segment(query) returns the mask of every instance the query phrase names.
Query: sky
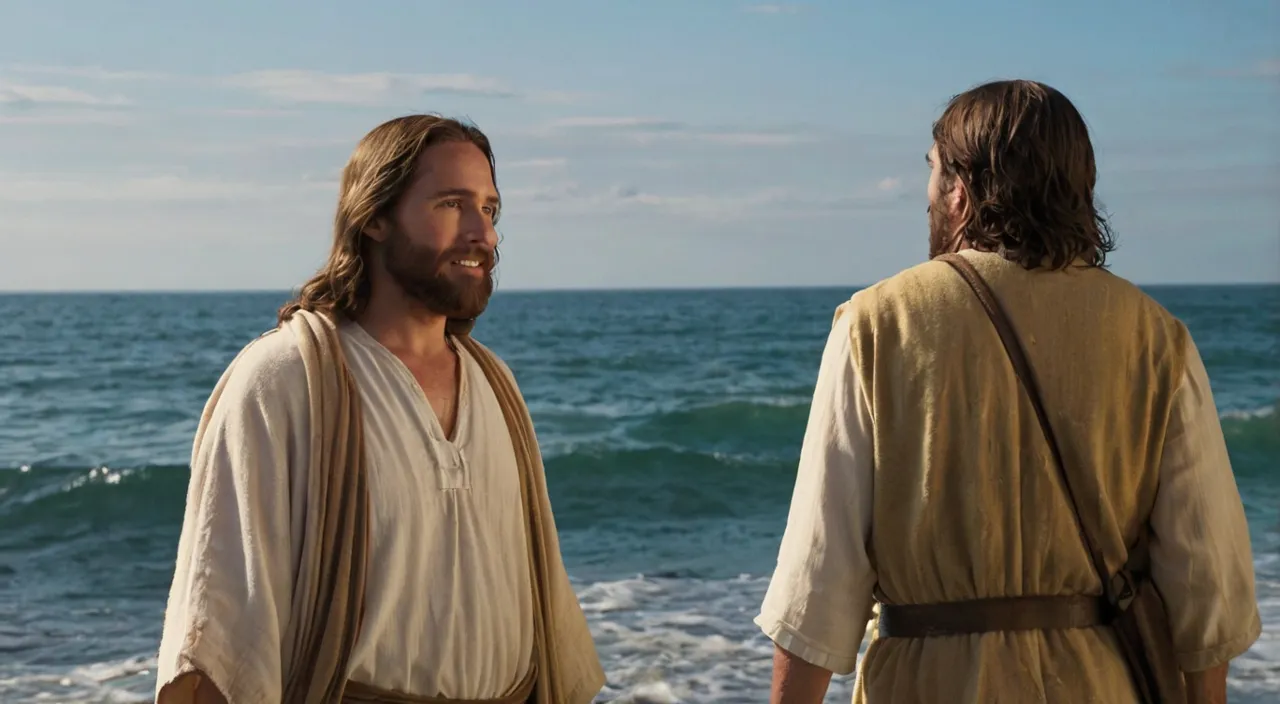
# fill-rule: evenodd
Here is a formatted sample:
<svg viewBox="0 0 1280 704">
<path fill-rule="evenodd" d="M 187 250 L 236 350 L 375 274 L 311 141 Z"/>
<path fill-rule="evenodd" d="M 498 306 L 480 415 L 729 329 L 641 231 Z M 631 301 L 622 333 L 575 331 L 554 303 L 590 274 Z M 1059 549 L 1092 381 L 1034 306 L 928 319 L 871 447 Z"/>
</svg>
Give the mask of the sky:
<svg viewBox="0 0 1280 704">
<path fill-rule="evenodd" d="M 842 0 L 796 4 L 755 4 L 721 0 L 574 2 L 375 0 L 356 2 L 6 0 L 0 3 L 0 290 L 284 290 L 298 285 L 321 265 L 329 248 L 339 172 L 360 137 L 383 120 L 417 111 L 472 119 L 493 139 L 504 202 L 500 289 L 866 285 L 923 261 L 927 251 L 926 183 L 931 124 L 952 95 L 992 78 L 1045 80 L 1072 99 L 1090 124 L 1100 168 L 1098 192 L 1119 238 L 1112 270 L 1141 284 L 1280 282 L 1280 1 L 886 2 Z"/>
</svg>

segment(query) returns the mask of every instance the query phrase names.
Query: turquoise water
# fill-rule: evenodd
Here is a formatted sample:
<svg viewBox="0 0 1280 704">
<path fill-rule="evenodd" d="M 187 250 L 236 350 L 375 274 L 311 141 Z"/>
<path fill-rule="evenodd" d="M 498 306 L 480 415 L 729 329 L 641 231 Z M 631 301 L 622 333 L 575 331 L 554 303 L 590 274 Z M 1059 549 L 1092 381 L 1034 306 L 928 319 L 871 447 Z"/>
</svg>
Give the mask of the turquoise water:
<svg viewBox="0 0 1280 704">
<path fill-rule="evenodd" d="M 848 297 L 848 290 L 499 294 L 475 333 L 505 357 L 520 378 L 542 441 L 565 557 L 594 630 L 610 681 L 602 702 L 758 702 L 767 698 L 770 646 L 751 623 L 776 556 L 819 357 L 834 307 Z M 146 701 L 183 507 L 191 438 L 204 401 L 227 362 L 245 343 L 272 324 L 283 293 L 154 295 L 0 295 L 0 701 L 123 702 Z M 1209 369 L 1251 526 L 1262 609 L 1268 631 L 1280 628 L 1280 425 L 1274 412 L 1280 395 L 1280 287 L 1152 288 L 1152 294 L 1188 323 Z M 1280 645 L 1270 632 L 1232 671 L 1233 701 L 1271 701 L 1280 688 Z M 852 681 L 837 680 L 827 701 L 848 701 Z"/>
</svg>

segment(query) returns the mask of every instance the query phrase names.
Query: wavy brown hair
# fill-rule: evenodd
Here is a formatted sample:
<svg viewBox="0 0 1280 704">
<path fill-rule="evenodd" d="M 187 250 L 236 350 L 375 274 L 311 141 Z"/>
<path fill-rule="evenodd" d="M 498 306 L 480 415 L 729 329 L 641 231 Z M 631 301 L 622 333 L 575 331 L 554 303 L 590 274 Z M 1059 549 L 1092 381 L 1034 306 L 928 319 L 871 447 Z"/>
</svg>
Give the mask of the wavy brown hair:
<svg viewBox="0 0 1280 704">
<path fill-rule="evenodd" d="M 1097 176 L 1095 157 L 1086 122 L 1068 98 L 1052 87 L 1034 81 L 1016 80 L 985 83 L 953 98 L 932 128 L 942 169 L 944 191 L 957 179 L 969 202 L 959 221 L 961 236 L 976 250 L 997 252 L 1027 268 L 1064 269 L 1078 256 L 1091 266 L 1105 266 L 1106 255 L 1115 249 L 1114 237 L 1094 193 Z"/>
<path fill-rule="evenodd" d="M 447 142 L 471 142 L 487 156 L 496 185 L 496 166 L 490 142 L 479 128 L 471 124 L 433 114 L 415 114 L 392 119 L 371 130 L 358 144 L 343 171 L 335 220 L 333 244 L 326 264 L 300 288 L 296 296 L 278 311 L 278 322 L 283 325 L 298 309 L 324 314 L 332 319 L 353 318 L 362 311 L 369 297 L 370 285 L 366 265 L 369 240 L 364 234 L 365 229 L 380 217 L 390 217 L 400 198 L 414 179 L 419 156 L 430 145 Z"/>
</svg>

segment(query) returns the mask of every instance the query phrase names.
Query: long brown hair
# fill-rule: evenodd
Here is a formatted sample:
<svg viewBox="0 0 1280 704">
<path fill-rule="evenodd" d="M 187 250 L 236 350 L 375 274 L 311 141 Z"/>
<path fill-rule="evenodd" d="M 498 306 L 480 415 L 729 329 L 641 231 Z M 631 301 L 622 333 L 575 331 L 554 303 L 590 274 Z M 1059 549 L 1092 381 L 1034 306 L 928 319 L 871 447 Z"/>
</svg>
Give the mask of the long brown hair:
<svg viewBox="0 0 1280 704">
<path fill-rule="evenodd" d="M 1027 268 L 1065 269 L 1078 256 L 1092 266 L 1105 266 L 1106 255 L 1115 249 L 1114 235 L 1094 195 L 1097 176 L 1095 157 L 1086 122 L 1069 99 L 1052 87 L 1033 81 L 1017 80 L 985 83 L 953 98 L 932 128 L 946 189 L 958 178 L 969 205 L 959 224 L 961 235 L 974 249 L 997 252 Z"/>
<path fill-rule="evenodd" d="M 343 171 L 335 220 L 333 244 L 326 264 L 299 289 L 297 296 L 278 310 L 278 323 L 283 324 L 298 310 L 317 312 L 332 318 L 352 318 L 361 312 L 368 299 L 370 287 L 366 266 L 368 239 L 364 235 L 365 229 L 378 218 L 391 215 L 398 201 L 413 180 L 419 156 L 429 146 L 444 142 L 471 142 L 487 156 L 496 185 L 496 165 L 489 140 L 479 128 L 471 124 L 433 114 L 414 114 L 393 119 L 374 128 L 359 142 Z"/>
</svg>

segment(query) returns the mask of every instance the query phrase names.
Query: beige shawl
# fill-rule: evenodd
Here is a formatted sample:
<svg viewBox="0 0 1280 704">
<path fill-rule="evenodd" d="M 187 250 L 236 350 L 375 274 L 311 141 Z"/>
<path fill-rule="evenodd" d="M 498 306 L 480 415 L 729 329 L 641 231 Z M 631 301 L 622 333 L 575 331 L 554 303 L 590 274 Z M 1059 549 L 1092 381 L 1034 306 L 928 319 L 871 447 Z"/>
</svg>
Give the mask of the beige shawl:
<svg viewBox="0 0 1280 704">
<path fill-rule="evenodd" d="M 287 704 L 337 703 L 343 701 L 351 652 L 360 634 L 369 546 L 369 499 L 358 388 L 346 362 L 336 324 L 326 316 L 301 310 L 284 324 L 297 340 L 306 371 L 311 417 L 311 462 L 306 479 L 305 535 L 293 589 L 291 614 L 282 645 L 283 701 Z M 562 562 L 539 449 L 528 410 L 507 370 L 490 351 L 469 337 L 469 321 L 451 321 L 449 329 L 481 366 L 500 403 L 513 442 L 528 525 L 531 582 L 534 590 L 534 670 L 537 676 L 529 702 L 536 704 L 587 704 L 603 686 L 605 679 L 587 623 Z M 430 703 L 448 700 L 397 694 L 394 701 Z M 211 415 L 207 411 L 197 432 L 197 446 Z M 354 689 L 369 691 L 369 687 L 357 684 Z"/>
</svg>

